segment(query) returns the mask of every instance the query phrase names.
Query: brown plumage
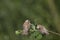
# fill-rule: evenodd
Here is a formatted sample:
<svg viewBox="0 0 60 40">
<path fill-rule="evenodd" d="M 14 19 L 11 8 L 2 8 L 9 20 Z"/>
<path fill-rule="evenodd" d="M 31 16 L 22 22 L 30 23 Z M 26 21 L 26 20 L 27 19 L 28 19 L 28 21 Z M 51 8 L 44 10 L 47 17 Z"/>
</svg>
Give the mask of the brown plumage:
<svg viewBox="0 0 60 40">
<path fill-rule="evenodd" d="M 38 26 L 37 24 L 37 29 L 39 30 L 41 34 L 49 35 L 48 31 L 44 26 L 39 24 Z"/>
<path fill-rule="evenodd" d="M 24 35 L 28 35 L 28 32 L 31 24 L 29 20 L 25 20 L 25 22 L 23 24 L 23 30 L 22 34 Z"/>
</svg>

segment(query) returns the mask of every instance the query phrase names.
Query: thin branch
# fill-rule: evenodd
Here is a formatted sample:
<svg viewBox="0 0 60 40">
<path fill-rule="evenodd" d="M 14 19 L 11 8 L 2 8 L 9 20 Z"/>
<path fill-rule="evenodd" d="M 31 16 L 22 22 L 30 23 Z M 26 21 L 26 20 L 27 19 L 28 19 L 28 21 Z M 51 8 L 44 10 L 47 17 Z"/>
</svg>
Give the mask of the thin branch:
<svg viewBox="0 0 60 40">
<path fill-rule="evenodd" d="M 60 36 L 60 34 L 52 31 L 47 31 L 50 33 Z"/>
</svg>

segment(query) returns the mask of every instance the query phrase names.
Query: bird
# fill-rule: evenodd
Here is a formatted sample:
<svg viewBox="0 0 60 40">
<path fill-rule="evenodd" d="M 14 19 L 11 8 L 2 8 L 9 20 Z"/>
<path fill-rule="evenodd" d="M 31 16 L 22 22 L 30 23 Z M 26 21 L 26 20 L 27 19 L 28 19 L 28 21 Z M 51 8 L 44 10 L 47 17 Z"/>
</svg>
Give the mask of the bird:
<svg viewBox="0 0 60 40">
<path fill-rule="evenodd" d="M 22 34 L 24 35 L 28 35 L 28 30 L 29 32 L 30 26 L 31 24 L 29 20 L 25 20 L 25 22 L 23 24 L 23 29 Z"/>
<path fill-rule="evenodd" d="M 49 35 L 49 33 L 47 29 L 42 25 L 38 24 L 37 27 L 37 28 L 42 35 Z"/>
</svg>

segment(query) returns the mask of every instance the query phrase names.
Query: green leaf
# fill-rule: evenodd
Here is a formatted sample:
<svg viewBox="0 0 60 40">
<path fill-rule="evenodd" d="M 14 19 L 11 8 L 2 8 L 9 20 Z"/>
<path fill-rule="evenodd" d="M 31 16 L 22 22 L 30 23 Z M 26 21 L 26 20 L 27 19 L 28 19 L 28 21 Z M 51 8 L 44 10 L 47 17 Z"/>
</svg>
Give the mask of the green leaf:
<svg viewBox="0 0 60 40">
<path fill-rule="evenodd" d="M 18 35 L 22 33 L 22 30 L 19 30 L 15 31 L 15 34 Z"/>
<path fill-rule="evenodd" d="M 41 33 L 40 35 L 37 36 L 37 39 L 41 39 L 42 37 Z"/>
<path fill-rule="evenodd" d="M 30 38 L 35 39 L 37 40 L 42 38 L 42 35 L 38 32 L 37 31 L 33 33 L 30 35 Z"/>
<path fill-rule="evenodd" d="M 31 24 L 31 28 L 34 30 L 36 30 L 35 27 L 35 25 L 33 24 Z"/>
</svg>

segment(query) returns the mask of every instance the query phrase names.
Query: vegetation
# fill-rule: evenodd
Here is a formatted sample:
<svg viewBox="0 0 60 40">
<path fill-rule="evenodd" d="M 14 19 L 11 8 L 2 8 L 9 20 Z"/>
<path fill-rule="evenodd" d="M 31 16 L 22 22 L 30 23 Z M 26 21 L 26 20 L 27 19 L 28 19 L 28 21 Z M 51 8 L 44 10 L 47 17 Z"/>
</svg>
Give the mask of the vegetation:
<svg viewBox="0 0 60 40">
<path fill-rule="evenodd" d="M 53 33 L 51 33 L 47 36 L 42 36 L 42 34 L 40 34 L 39 33 L 40 32 L 35 32 L 30 34 L 29 36 L 17 35 L 15 33 L 16 30 L 22 30 L 22 25 L 26 19 L 29 19 L 31 22 L 32 23 L 35 25 L 37 24 L 41 24 L 45 26 L 48 30 L 58 33 L 60 33 L 60 0 L 0 0 L 0 40 L 60 40 L 60 36 Z M 35 37 L 38 33 L 39 34 L 37 37 Z"/>
</svg>

